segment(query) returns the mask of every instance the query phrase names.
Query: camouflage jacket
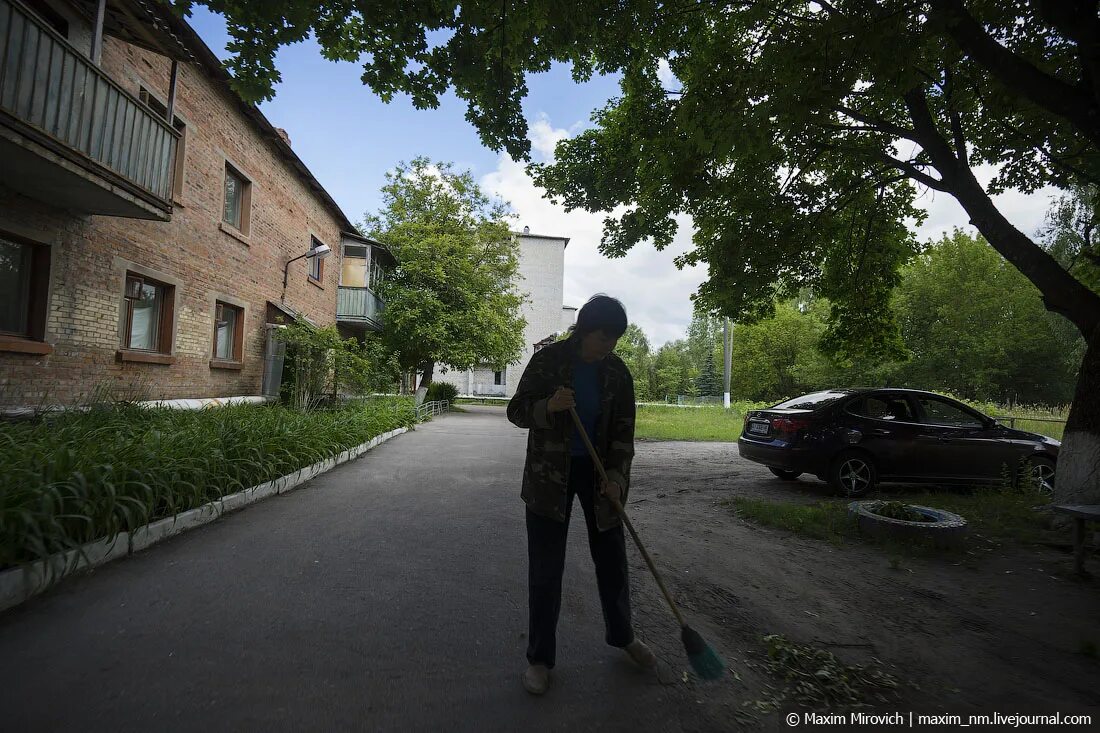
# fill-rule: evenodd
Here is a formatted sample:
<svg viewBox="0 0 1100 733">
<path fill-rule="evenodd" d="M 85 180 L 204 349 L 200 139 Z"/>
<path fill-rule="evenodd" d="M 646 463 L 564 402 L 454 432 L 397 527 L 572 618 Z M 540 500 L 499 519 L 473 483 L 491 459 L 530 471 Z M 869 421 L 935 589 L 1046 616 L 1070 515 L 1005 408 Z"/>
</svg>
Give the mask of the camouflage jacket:
<svg viewBox="0 0 1100 733">
<path fill-rule="evenodd" d="M 549 345 L 533 355 L 507 408 L 508 419 L 518 427 L 529 429 L 527 451 L 522 484 L 522 498 L 533 512 L 561 521 L 566 521 L 567 484 L 570 468 L 570 443 L 575 429 L 569 412 L 548 413 L 548 398 L 560 387 L 573 385 L 573 364 L 576 345 L 571 339 Z M 634 453 L 635 399 L 632 376 L 618 355 L 611 354 L 600 362 L 598 370 L 601 390 L 600 412 L 595 436 L 590 436 L 609 478 L 622 486 L 624 504 L 629 486 L 630 468 Z M 598 527 L 603 530 L 617 526 L 620 520 L 609 501 L 597 492 L 596 512 Z"/>
</svg>

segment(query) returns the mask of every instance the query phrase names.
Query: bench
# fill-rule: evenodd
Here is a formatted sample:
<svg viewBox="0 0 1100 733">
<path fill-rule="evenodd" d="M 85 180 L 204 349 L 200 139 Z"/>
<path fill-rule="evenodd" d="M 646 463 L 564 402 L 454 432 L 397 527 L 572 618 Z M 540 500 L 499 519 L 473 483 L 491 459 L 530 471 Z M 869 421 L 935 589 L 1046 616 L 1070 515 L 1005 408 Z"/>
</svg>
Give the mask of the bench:
<svg viewBox="0 0 1100 733">
<path fill-rule="evenodd" d="M 1086 536 L 1086 523 L 1090 521 L 1100 521 L 1100 505 L 1055 505 L 1051 508 L 1057 513 L 1068 515 L 1073 518 L 1074 522 L 1073 540 L 1074 544 L 1074 564 L 1075 572 L 1081 576 L 1089 576 L 1084 567 Z"/>
</svg>

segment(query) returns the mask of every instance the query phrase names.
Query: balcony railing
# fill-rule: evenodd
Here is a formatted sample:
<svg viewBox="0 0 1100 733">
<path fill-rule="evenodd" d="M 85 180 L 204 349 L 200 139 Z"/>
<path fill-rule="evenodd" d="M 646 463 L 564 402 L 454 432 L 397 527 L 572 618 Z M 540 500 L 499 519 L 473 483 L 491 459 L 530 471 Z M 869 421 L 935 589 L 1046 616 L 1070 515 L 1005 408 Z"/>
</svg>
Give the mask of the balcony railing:
<svg viewBox="0 0 1100 733">
<path fill-rule="evenodd" d="M 123 89 L 75 49 L 58 33 L 44 24 L 21 4 L 12 0 L 0 0 L 0 111 L 41 132 L 78 154 L 84 163 L 93 162 L 166 203 L 171 196 L 171 174 L 178 134 L 168 123 Z"/>
<path fill-rule="evenodd" d="M 337 313 L 337 320 L 348 322 L 363 322 L 380 329 L 382 323 L 383 302 L 369 288 L 340 286 L 338 290 Z"/>
</svg>

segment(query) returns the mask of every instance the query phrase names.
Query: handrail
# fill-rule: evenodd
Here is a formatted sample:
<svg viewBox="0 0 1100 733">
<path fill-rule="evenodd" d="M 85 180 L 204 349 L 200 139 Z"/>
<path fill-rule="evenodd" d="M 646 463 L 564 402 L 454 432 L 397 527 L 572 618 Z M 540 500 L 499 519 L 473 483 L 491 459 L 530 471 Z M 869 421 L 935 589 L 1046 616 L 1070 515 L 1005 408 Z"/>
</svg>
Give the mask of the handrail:
<svg viewBox="0 0 1100 733">
<path fill-rule="evenodd" d="M 416 418 L 418 422 L 428 417 L 433 417 L 449 411 L 450 407 L 450 401 L 446 400 L 432 401 L 426 402 L 416 407 Z"/>
</svg>

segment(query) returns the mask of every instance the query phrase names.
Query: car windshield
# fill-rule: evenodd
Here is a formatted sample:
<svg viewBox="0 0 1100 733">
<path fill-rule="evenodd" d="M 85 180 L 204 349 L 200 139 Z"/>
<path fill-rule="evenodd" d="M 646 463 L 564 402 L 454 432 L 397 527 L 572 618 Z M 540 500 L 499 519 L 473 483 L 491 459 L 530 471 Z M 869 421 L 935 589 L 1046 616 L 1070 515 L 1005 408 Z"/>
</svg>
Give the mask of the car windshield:
<svg viewBox="0 0 1100 733">
<path fill-rule="evenodd" d="M 806 395 L 788 400 L 774 406 L 770 409 L 802 409 L 813 410 L 836 401 L 846 396 L 849 393 L 836 391 L 824 391 Z"/>
</svg>

